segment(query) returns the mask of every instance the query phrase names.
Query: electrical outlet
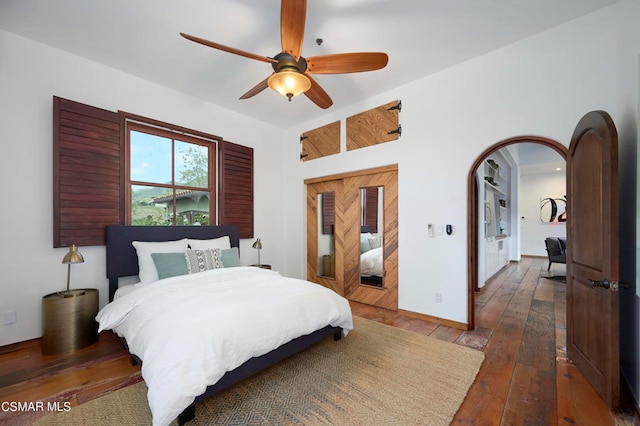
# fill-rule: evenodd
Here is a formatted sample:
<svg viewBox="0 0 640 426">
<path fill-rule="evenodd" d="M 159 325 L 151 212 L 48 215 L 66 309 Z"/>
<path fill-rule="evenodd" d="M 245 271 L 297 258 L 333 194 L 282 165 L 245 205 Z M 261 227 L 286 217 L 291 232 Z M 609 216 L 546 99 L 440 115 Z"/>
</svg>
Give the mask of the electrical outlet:
<svg viewBox="0 0 640 426">
<path fill-rule="evenodd" d="M 9 325 L 17 323 L 17 312 L 15 311 L 6 311 L 4 314 L 4 326 Z"/>
<path fill-rule="evenodd" d="M 435 296 L 435 302 L 439 304 L 442 303 L 442 293 L 436 293 Z"/>
</svg>

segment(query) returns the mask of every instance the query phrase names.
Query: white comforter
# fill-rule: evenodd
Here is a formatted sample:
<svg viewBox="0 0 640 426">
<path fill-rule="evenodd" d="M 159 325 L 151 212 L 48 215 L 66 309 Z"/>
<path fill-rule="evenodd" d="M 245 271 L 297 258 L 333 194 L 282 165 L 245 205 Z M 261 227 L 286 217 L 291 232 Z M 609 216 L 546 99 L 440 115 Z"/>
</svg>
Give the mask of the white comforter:
<svg viewBox="0 0 640 426">
<path fill-rule="evenodd" d="M 379 248 L 372 249 L 361 254 L 361 259 L 360 263 L 361 267 L 361 276 L 383 276 L 383 248 L 381 247 Z"/>
<path fill-rule="evenodd" d="M 146 284 L 106 305 L 98 314 L 99 330 L 112 329 L 119 335 L 126 338 L 130 351 L 143 360 L 142 375 L 148 387 L 148 401 L 152 412 L 154 425 L 168 425 L 210 385 L 215 383 L 228 371 L 232 370 L 251 358 L 262 355 L 297 337 L 308 334 L 327 325 L 342 327 L 346 333 L 354 327 L 348 301 L 327 288 L 306 281 L 284 277 L 274 271 L 252 267 L 236 267 L 211 270 L 195 274 L 169 278 Z"/>
</svg>

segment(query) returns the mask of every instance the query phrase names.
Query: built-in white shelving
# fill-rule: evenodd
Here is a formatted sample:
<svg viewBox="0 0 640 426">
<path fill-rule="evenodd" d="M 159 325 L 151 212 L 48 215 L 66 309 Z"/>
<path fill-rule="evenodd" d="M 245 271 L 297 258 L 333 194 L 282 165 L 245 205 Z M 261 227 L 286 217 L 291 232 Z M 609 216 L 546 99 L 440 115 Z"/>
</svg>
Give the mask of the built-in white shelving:
<svg viewBox="0 0 640 426">
<path fill-rule="evenodd" d="M 511 258 L 511 230 L 510 211 L 511 207 L 510 192 L 510 169 L 507 162 L 498 154 L 495 161 L 489 157 L 484 163 L 484 195 L 485 215 L 484 219 L 485 233 L 484 245 L 485 249 L 485 277 L 487 280 L 509 263 Z"/>
</svg>

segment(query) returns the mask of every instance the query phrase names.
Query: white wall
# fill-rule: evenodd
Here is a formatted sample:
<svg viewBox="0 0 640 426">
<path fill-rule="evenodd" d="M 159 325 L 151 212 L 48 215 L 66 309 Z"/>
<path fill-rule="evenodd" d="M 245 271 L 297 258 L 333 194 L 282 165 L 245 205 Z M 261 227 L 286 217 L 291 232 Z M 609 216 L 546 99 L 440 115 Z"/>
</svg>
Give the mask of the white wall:
<svg viewBox="0 0 640 426">
<path fill-rule="evenodd" d="M 540 210 L 541 198 L 551 196 L 566 196 L 566 178 L 565 171 L 551 173 L 529 174 L 520 176 L 519 195 L 520 193 L 518 209 L 520 220 L 521 255 L 547 256 L 544 241 L 546 237 L 566 237 L 566 226 L 564 222 L 545 223 L 541 221 Z"/>
<path fill-rule="evenodd" d="M 321 119 L 302 124 L 286 132 L 286 138 L 294 148 L 287 153 L 285 166 L 288 178 L 284 188 L 290 220 L 285 242 L 288 252 L 288 271 L 295 276 L 305 276 L 305 190 L 302 179 L 396 163 L 399 167 L 399 308 L 467 324 L 467 176 L 474 161 L 483 150 L 501 140 L 519 135 L 540 135 L 568 144 L 575 125 L 587 111 L 603 108 L 615 115 L 615 52 L 612 48 L 616 39 L 615 7 L 610 7 L 460 65 L 341 110 L 334 110 Z M 400 120 L 403 130 L 400 140 L 350 152 L 344 149 L 344 118 L 386 103 L 401 98 L 403 105 Z M 343 149 L 340 154 L 301 163 L 297 143 L 300 133 L 342 119 Z M 427 239 L 427 223 L 454 225 L 454 235 Z M 435 303 L 435 293 L 442 293 L 442 304 Z"/>
<path fill-rule="evenodd" d="M 628 383 L 635 397 L 636 405 L 640 399 L 640 290 L 638 283 L 640 279 L 640 270 L 637 265 L 640 261 L 640 246 L 637 232 L 640 228 L 640 199 L 637 194 L 638 185 L 637 178 L 638 149 L 639 91 L 640 25 L 640 3 L 636 0 L 618 0 L 617 5 L 618 34 L 617 53 L 617 81 L 618 113 L 615 121 L 619 135 L 620 201 L 620 280 L 633 284 L 630 290 L 620 290 L 620 304 L 621 318 L 620 324 L 621 364 L 624 381 Z"/>
<path fill-rule="evenodd" d="M 286 264 L 284 251 L 280 249 L 285 227 L 284 193 L 273 189 L 284 187 L 284 171 L 274 165 L 282 162 L 284 148 L 281 129 L 265 124 L 98 64 L 0 30 L 0 116 L 2 120 L 2 137 L 0 180 L 3 184 L 4 202 L 0 214 L 1 233 L 0 244 L 0 319 L 7 311 L 17 311 L 18 323 L 6 326 L 0 322 L 0 346 L 41 336 L 41 297 L 66 287 L 66 268 L 60 263 L 67 249 L 53 249 L 52 140 L 52 96 L 56 95 L 113 111 L 122 110 L 221 136 L 227 140 L 254 148 L 255 174 L 255 235 L 263 240 L 262 261 L 273 265 L 274 269 L 283 269 Z M 72 267 L 72 287 L 91 287 L 99 289 L 101 307 L 108 299 L 104 247 L 80 247 L 86 263 Z M 243 240 L 241 244 L 242 264 L 257 263 L 257 252 L 251 248 L 252 240 Z"/>
</svg>

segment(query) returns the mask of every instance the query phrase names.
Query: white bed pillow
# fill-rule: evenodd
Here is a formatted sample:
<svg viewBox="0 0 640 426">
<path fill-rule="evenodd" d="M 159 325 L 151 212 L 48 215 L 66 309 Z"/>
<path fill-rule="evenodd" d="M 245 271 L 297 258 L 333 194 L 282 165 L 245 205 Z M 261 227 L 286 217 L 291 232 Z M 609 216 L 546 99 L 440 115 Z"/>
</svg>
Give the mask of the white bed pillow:
<svg viewBox="0 0 640 426">
<path fill-rule="evenodd" d="M 139 278 L 141 283 L 147 283 L 159 280 L 159 278 L 151 253 L 158 253 L 185 252 L 188 247 L 188 241 L 185 237 L 184 239 L 174 241 L 158 242 L 133 241 L 132 244 L 136 250 L 138 258 L 139 270 Z"/>
<path fill-rule="evenodd" d="M 188 239 L 188 243 L 191 249 L 197 250 L 216 249 L 216 248 L 223 249 L 230 249 L 231 245 L 229 236 L 218 237 L 220 238 L 202 240 L 196 239 Z"/>
</svg>

